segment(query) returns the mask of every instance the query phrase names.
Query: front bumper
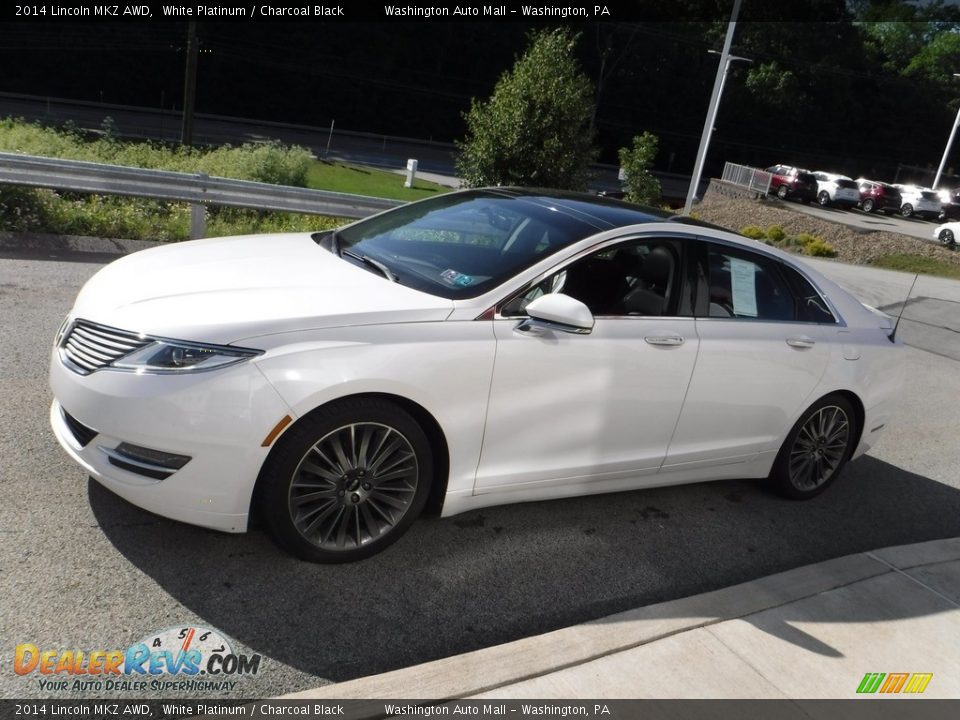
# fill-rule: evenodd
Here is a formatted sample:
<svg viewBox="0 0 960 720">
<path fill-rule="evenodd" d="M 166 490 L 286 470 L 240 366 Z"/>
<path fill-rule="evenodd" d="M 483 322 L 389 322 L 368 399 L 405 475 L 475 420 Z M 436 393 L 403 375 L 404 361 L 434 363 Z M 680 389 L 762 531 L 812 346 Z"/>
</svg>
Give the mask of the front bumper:
<svg viewBox="0 0 960 720">
<path fill-rule="evenodd" d="M 292 412 L 251 361 L 220 370 L 187 376 L 140 374 L 104 369 L 83 377 L 64 367 L 55 349 L 51 361 L 50 383 L 55 397 L 50 413 L 51 426 L 61 446 L 87 473 L 107 488 L 137 506 L 167 518 L 228 532 L 245 532 L 254 484 L 269 450 L 260 444 L 280 419 Z M 160 481 L 113 465 L 104 450 L 115 450 L 121 442 L 191 457 L 188 463 Z M 83 447 L 65 420 L 62 409 L 97 434 Z"/>
</svg>

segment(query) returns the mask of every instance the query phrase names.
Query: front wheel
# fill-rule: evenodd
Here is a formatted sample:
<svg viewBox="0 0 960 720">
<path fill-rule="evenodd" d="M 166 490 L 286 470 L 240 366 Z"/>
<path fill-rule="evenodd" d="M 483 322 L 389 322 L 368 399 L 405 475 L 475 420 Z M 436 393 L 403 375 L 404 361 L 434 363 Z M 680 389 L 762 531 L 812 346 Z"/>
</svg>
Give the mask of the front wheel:
<svg viewBox="0 0 960 720">
<path fill-rule="evenodd" d="M 914 210 L 912 205 L 908 203 L 904 203 L 901 208 L 901 215 L 905 218 L 909 218 L 914 214 Z"/>
<path fill-rule="evenodd" d="M 777 191 L 777 196 L 782 200 L 786 200 L 788 193 L 788 187 L 785 185 L 780 185 Z"/>
<path fill-rule="evenodd" d="M 955 245 L 956 241 L 953 231 L 949 229 L 945 229 L 940 232 L 938 238 L 941 244 L 948 247 Z"/>
<path fill-rule="evenodd" d="M 873 212 L 874 206 L 874 201 L 868 198 L 862 202 L 861 206 L 864 212 L 869 213 Z"/>
<path fill-rule="evenodd" d="M 825 207 L 829 206 L 830 202 L 830 198 L 829 194 L 825 191 L 821 191 L 818 195 L 817 199 L 820 206 Z"/>
<path fill-rule="evenodd" d="M 820 494 L 835 481 L 852 453 L 857 436 L 856 418 L 849 401 L 839 395 L 831 395 L 820 400 L 804 413 L 791 430 L 786 439 L 773 466 L 769 479 L 779 493 L 792 499 L 808 499 Z"/>
<path fill-rule="evenodd" d="M 319 409 L 282 435 L 263 470 L 261 499 L 266 523 L 277 542 L 291 553 L 311 562 L 333 563 L 353 561 L 373 555 L 396 541 L 422 511 L 432 483 L 433 464 L 429 441 L 416 420 L 396 404 L 376 398 L 345 399 Z"/>
</svg>

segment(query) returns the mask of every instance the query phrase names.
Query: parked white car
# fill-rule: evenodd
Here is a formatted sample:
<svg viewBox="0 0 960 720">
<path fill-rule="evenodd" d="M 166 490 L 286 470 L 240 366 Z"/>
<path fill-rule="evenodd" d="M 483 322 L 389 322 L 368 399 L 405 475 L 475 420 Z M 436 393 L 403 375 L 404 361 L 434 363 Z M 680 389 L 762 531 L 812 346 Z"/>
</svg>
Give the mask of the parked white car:
<svg viewBox="0 0 960 720">
<path fill-rule="evenodd" d="M 901 191 L 901 203 L 900 212 L 903 217 L 915 216 L 926 219 L 935 219 L 939 217 L 942 209 L 942 203 L 938 192 L 929 188 L 925 188 L 914 185 L 906 185 L 896 184 L 892 186 Z"/>
<path fill-rule="evenodd" d="M 817 171 L 813 173 L 818 185 L 817 194 L 817 202 L 822 206 L 835 205 L 849 209 L 855 207 L 860 201 L 860 193 L 857 183 L 848 176 L 822 171 Z"/>
<path fill-rule="evenodd" d="M 960 222 L 955 221 L 942 224 L 936 227 L 933 232 L 932 237 L 939 241 L 943 245 L 950 247 L 956 246 L 957 242 L 957 237 L 960 236 Z"/>
<path fill-rule="evenodd" d="M 792 255 L 714 227 L 596 196 L 502 188 L 452 193 L 398 208 L 331 232 L 210 239 L 156 247 L 114 261 L 86 283 L 57 335 L 51 357 L 52 427 L 64 450 L 90 475 L 124 499 L 162 516 L 227 532 L 245 532 L 251 512 L 258 512 L 281 545 L 307 560 L 336 562 L 369 556 L 395 541 L 429 502 L 447 516 L 487 506 L 725 478 L 763 478 L 789 498 L 812 498 L 834 482 L 846 462 L 870 449 L 892 417 L 901 351 L 888 317 L 865 306 Z"/>
</svg>

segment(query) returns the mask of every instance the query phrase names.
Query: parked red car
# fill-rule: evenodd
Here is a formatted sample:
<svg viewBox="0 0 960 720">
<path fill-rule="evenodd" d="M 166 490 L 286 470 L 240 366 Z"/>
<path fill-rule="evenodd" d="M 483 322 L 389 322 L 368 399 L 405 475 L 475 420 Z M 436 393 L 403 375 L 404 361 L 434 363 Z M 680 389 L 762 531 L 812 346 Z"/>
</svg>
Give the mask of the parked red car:
<svg viewBox="0 0 960 720">
<path fill-rule="evenodd" d="M 860 208 L 867 213 L 878 211 L 889 214 L 899 211 L 902 203 L 902 197 L 900 191 L 888 184 L 859 177 L 856 181 L 860 192 Z"/>
<path fill-rule="evenodd" d="M 807 203 L 816 199 L 818 188 L 817 181 L 813 174 L 808 171 L 788 165 L 775 165 L 766 169 L 772 176 L 769 192 L 775 194 L 781 199 L 794 199 Z"/>
</svg>

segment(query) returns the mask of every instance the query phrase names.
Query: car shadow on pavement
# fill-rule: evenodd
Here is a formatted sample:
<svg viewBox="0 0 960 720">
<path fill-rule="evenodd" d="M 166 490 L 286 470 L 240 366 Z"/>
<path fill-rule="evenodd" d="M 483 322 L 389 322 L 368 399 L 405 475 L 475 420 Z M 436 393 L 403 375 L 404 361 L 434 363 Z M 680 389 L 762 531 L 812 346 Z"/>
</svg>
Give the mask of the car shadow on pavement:
<svg viewBox="0 0 960 720">
<path fill-rule="evenodd" d="M 323 679 L 340 681 L 400 668 L 529 636 L 642 606 L 713 590 L 824 560 L 883 547 L 960 536 L 960 491 L 868 456 L 851 464 L 834 488 L 807 503 L 783 500 L 753 481 L 726 481 L 484 509 L 445 519 L 421 518 L 397 544 L 375 557 L 353 564 L 325 566 L 302 562 L 280 552 L 261 529 L 242 535 L 222 534 L 162 519 L 132 506 L 90 479 L 88 496 L 97 521 L 116 549 L 187 609 L 256 652 Z M 829 655 L 830 648 L 810 648 Z"/>
</svg>

